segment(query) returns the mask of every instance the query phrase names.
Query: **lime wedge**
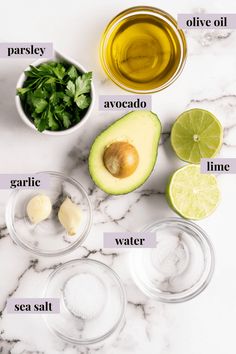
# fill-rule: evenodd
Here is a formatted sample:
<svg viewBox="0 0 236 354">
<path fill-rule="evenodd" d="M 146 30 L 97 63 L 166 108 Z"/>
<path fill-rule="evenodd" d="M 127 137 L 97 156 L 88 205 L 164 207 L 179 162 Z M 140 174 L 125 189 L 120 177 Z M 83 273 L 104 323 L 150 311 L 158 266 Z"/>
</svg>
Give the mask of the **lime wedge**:
<svg viewBox="0 0 236 354">
<path fill-rule="evenodd" d="M 183 217 L 187 219 L 199 220 L 208 216 L 216 209 L 220 199 L 220 192 L 218 186 L 216 176 L 209 174 L 200 174 L 200 166 L 196 165 L 187 165 L 174 172 L 170 179 L 169 183 L 166 190 L 166 197 L 173 210 Z"/>
<path fill-rule="evenodd" d="M 179 158 L 187 162 L 198 164 L 201 158 L 211 158 L 217 155 L 221 147 L 223 139 L 223 129 L 220 123 L 212 113 L 202 109 L 191 109 L 181 114 L 176 120 L 171 131 L 171 145 Z"/>
</svg>

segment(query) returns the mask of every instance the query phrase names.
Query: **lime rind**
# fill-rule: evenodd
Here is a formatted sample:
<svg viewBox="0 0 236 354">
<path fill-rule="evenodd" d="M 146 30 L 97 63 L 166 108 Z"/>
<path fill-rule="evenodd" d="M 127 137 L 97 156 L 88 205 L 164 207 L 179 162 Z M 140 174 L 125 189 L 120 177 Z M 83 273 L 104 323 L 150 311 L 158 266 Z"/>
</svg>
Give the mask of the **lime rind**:
<svg viewBox="0 0 236 354">
<path fill-rule="evenodd" d="M 186 165 L 172 174 L 166 189 L 166 198 L 171 208 L 178 214 L 186 219 L 196 220 L 200 220 L 212 214 L 219 204 L 220 198 L 220 193 L 216 177 L 210 174 L 201 174 L 199 165 Z"/>
<path fill-rule="evenodd" d="M 221 148 L 223 140 L 223 129 L 217 118 L 211 113 L 205 110 L 195 108 L 182 113 L 176 120 L 171 131 L 171 145 L 177 156 L 182 160 L 190 163 L 199 164 L 202 157 L 203 158 L 213 158 L 218 154 Z M 196 141 L 192 138 L 196 135 Z"/>
</svg>

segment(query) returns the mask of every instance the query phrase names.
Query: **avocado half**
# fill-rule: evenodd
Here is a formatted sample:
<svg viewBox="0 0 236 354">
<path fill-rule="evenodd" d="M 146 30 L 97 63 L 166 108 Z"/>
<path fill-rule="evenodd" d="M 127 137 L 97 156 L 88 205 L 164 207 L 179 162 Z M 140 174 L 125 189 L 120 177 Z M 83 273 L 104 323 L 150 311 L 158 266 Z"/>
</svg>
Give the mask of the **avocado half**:
<svg viewBox="0 0 236 354">
<path fill-rule="evenodd" d="M 149 111 L 132 111 L 116 121 L 106 129 L 99 135 L 96 138 L 91 147 L 89 155 L 89 170 L 91 177 L 96 185 L 106 193 L 116 195 L 129 193 L 143 184 L 150 175 L 154 167 L 157 158 L 158 146 L 161 133 L 161 124 L 156 114 Z M 118 178 L 113 176 L 105 167 L 103 160 L 104 151 L 108 146 L 117 141 L 127 142 L 133 145 L 137 150 L 139 157 L 139 162 L 137 167 L 133 174 L 125 178 Z"/>
</svg>

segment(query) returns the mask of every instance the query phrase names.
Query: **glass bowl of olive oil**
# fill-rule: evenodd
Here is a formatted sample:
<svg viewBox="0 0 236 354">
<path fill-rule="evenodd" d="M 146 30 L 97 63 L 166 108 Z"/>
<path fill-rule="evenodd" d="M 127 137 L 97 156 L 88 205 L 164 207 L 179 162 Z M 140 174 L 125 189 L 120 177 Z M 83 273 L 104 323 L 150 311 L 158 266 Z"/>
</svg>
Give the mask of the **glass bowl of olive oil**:
<svg viewBox="0 0 236 354">
<path fill-rule="evenodd" d="M 136 93 L 150 93 L 157 92 L 165 88 L 175 81 L 180 74 L 185 64 L 187 48 L 185 36 L 182 30 L 178 28 L 176 20 L 167 13 L 157 8 L 145 6 L 138 6 L 127 9 L 116 16 L 107 26 L 103 34 L 100 45 L 100 59 L 105 72 L 113 82 L 125 90 Z"/>
</svg>

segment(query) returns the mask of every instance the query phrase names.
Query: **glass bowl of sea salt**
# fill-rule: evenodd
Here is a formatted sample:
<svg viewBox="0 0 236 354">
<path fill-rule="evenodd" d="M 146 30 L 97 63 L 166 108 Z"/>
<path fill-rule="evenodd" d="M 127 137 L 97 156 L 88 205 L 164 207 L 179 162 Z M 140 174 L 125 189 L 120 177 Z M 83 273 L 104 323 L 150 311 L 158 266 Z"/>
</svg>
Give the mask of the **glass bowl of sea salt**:
<svg viewBox="0 0 236 354">
<path fill-rule="evenodd" d="M 126 296 L 123 284 L 119 277 L 111 268 L 99 261 L 88 259 L 76 259 L 63 264 L 54 270 L 49 277 L 44 293 L 44 297 L 49 298 L 60 298 L 60 313 L 43 315 L 50 330 L 64 341 L 74 344 L 86 347 L 100 347 L 109 344 L 113 341 L 123 328 L 125 321 Z"/>
<path fill-rule="evenodd" d="M 212 245 L 205 231 L 193 222 L 178 218 L 168 218 L 156 222 L 144 228 L 142 231 L 155 233 L 156 237 L 156 246 L 153 248 L 137 249 L 133 250 L 130 256 L 130 263 L 132 275 L 137 286 L 148 296 L 162 302 L 171 303 L 177 303 L 189 300 L 201 293 L 208 285 L 212 277 L 214 271 L 215 259 Z"/>
</svg>

